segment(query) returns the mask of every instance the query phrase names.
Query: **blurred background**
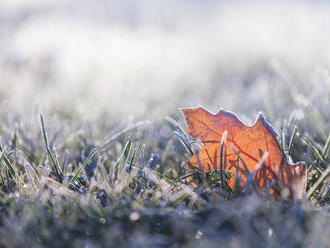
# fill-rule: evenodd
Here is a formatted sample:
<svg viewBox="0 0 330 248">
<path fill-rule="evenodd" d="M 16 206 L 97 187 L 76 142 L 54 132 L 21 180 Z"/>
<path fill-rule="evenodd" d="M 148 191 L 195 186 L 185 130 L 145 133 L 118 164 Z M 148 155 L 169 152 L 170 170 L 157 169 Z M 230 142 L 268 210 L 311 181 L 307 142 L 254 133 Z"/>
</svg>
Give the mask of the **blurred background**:
<svg viewBox="0 0 330 248">
<path fill-rule="evenodd" d="M 330 28 L 330 4 L 326 1 L 222 1 L 186 0 L 180 1 L 112 0 L 58 1 L 42 0 L 1 0 L 0 5 L 0 111 L 8 110 L 15 115 L 34 116 L 40 111 L 47 113 L 57 113 L 64 117 L 77 117 L 87 120 L 105 113 L 128 120 L 162 118 L 170 114 L 180 114 L 177 108 L 201 105 L 214 112 L 221 107 L 254 117 L 257 111 L 265 111 L 267 117 L 274 121 L 280 117 L 287 117 L 294 111 L 302 120 L 306 106 L 313 105 L 326 117 L 329 105 Z"/>
</svg>

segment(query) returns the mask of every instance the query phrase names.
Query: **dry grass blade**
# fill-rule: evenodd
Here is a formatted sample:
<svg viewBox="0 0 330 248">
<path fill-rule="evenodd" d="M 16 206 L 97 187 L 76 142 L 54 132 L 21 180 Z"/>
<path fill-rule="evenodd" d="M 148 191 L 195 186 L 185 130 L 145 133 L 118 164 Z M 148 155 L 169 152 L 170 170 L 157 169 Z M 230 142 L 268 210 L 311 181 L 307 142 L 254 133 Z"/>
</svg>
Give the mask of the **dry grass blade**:
<svg viewBox="0 0 330 248">
<path fill-rule="evenodd" d="M 322 173 L 320 177 L 314 184 L 310 190 L 308 191 L 307 196 L 308 200 L 311 197 L 320 186 L 323 182 L 330 174 L 330 167 L 328 167 L 326 171 L 322 172 Z"/>
<path fill-rule="evenodd" d="M 221 185 L 224 189 L 224 168 L 226 168 L 226 165 L 223 163 L 226 163 L 226 160 L 224 158 L 224 153 L 226 153 L 226 149 L 225 145 L 228 133 L 226 129 L 223 133 L 220 143 L 220 169 Z"/>
</svg>

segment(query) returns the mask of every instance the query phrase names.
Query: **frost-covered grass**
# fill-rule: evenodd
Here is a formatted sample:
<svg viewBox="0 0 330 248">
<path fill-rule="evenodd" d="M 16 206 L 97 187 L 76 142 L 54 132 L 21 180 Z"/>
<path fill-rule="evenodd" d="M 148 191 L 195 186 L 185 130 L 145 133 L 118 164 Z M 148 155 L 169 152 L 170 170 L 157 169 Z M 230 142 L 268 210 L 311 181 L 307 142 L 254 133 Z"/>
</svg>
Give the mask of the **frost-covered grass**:
<svg viewBox="0 0 330 248">
<path fill-rule="evenodd" d="M 241 3 L 214 3 L 202 1 L 163 4 L 159 1 L 108 2 L 86 1 L 84 5 L 74 2 L 5 1 L 0 4 L 1 27 L 0 52 L 0 247 L 156 247 L 220 247 L 326 247 L 330 245 L 329 189 L 330 105 L 329 50 L 330 34 L 325 31 L 330 24 L 327 4 L 302 2 L 265 4 L 261 2 Z M 201 105 L 214 112 L 221 108 L 234 111 L 247 123 L 253 123 L 260 110 L 280 134 L 282 150 L 295 162 L 305 160 L 308 166 L 308 183 L 304 199 L 298 202 L 266 200 L 251 188 L 243 192 L 233 193 L 222 188 L 216 174 L 189 171 L 182 166 L 190 159 L 190 150 L 198 151 L 200 144 L 185 134 L 186 125 L 179 108 Z"/>
<path fill-rule="evenodd" d="M 29 123 L 6 112 L 1 116 L 1 149 L 0 242 L 1 246 L 33 247 L 44 246 L 80 246 L 99 247 L 116 245 L 141 247 L 152 246 L 216 246 L 220 244 L 231 247 L 280 246 L 293 247 L 297 246 L 322 247 L 329 245 L 329 182 L 325 175 L 329 173 L 329 137 L 313 135 L 312 130 L 319 126 L 315 118 L 310 127 L 309 122 L 289 120 L 281 115 L 284 144 L 287 152 L 293 134 L 291 149 L 293 160 L 306 160 L 309 168 L 306 198 L 300 202 L 272 201 L 264 199 L 251 190 L 238 194 L 233 194 L 223 190 L 217 178 L 213 175 L 202 175 L 198 173 L 191 179 L 184 177 L 192 171 L 187 171 L 182 167 L 190 155 L 181 139 L 186 139 L 186 143 L 191 144 L 192 140 L 187 137 L 175 119 L 182 123 L 182 116 L 176 117 L 178 110 L 173 110 L 173 117 L 151 122 L 144 121 L 130 127 L 102 116 L 91 122 L 84 122 L 62 119 L 56 114 L 45 119 L 45 133 L 37 121 Z M 312 112 L 322 116 L 314 107 Z"/>
</svg>

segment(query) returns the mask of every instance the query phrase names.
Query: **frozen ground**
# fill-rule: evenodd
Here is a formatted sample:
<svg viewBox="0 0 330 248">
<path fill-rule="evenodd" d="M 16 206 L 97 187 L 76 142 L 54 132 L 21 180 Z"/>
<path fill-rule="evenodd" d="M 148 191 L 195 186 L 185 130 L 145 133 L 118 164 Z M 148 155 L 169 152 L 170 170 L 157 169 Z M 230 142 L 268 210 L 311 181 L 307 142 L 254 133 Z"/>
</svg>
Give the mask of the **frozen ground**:
<svg viewBox="0 0 330 248">
<path fill-rule="evenodd" d="M 207 1 L 113 0 L 58 1 L 42 0 L 0 0 L 0 176 L 0 246 L 13 247 L 83 247 L 125 246 L 138 247 L 206 247 L 215 247 L 222 243 L 224 247 L 330 247 L 329 180 L 325 179 L 311 195 L 311 190 L 329 170 L 330 159 L 327 153 L 319 155 L 329 142 L 330 109 L 330 4 L 326 1 Z M 294 161 L 303 160 L 310 166 L 306 199 L 300 203 L 266 201 L 254 193 L 236 196 L 230 201 L 217 186 L 205 182 L 196 188 L 185 182 L 177 183 L 181 191 L 172 190 L 175 181 L 186 173 L 182 166 L 187 160 L 186 150 L 172 131 L 181 132 L 177 124 L 185 125 L 179 108 L 200 105 L 212 111 L 222 108 L 236 112 L 247 123 L 254 122 L 257 112 L 262 111 L 278 132 L 283 134 L 285 147 L 295 132 L 291 156 Z M 151 124 L 123 134 L 96 156 L 81 174 L 75 187 L 67 188 L 67 181 L 87 159 L 92 149 L 123 129 L 149 119 Z M 39 111 L 44 114 L 51 152 L 62 167 L 65 181 L 61 184 L 52 171 L 52 161 L 47 157 L 39 122 Z M 128 140 L 133 142 L 126 161 L 119 160 Z M 16 178 L 12 174 L 1 152 L 7 156 L 16 173 Z M 135 161 L 133 173 L 128 175 L 127 169 L 130 160 Z M 168 121 L 168 115 L 179 123 Z M 117 165 L 121 173 L 113 172 Z M 312 142 L 308 146 L 302 139 Z M 94 167 L 94 176 L 89 174 Z"/>
</svg>

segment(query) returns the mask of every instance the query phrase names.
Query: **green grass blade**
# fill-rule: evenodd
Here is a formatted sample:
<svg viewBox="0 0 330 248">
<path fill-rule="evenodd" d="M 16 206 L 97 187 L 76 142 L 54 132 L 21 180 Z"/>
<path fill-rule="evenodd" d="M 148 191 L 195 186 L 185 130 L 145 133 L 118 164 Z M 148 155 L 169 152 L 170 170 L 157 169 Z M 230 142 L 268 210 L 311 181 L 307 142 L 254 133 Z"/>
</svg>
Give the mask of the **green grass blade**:
<svg viewBox="0 0 330 248">
<path fill-rule="evenodd" d="M 291 155 L 292 147 L 294 138 L 296 135 L 297 130 L 297 126 L 295 124 L 294 129 L 290 138 L 288 148 L 288 154 Z"/>
<path fill-rule="evenodd" d="M 69 185 L 73 184 L 77 179 L 81 173 L 81 172 L 87 165 L 91 163 L 92 160 L 97 153 L 97 148 L 94 148 L 91 152 L 86 160 L 78 169 L 75 173 L 74 176 L 73 176 L 68 184 Z"/>
<path fill-rule="evenodd" d="M 10 172 L 15 179 L 16 177 L 16 172 L 14 168 L 8 158 L 5 154 L 5 152 L 3 151 L 0 157 L 0 164 L 3 159 L 5 163 Z M 2 149 L 1 150 L 2 152 Z"/>
<path fill-rule="evenodd" d="M 319 160 L 323 162 L 324 162 L 324 160 L 319 150 L 318 149 L 312 142 L 305 138 L 302 138 L 302 141 L 313 150 L 314 153 L 318 160 Z"/>
<path fill-rule="evenodd" d="M 132 167 L 134 163 L 136 154 L 136 150 L 134 150 L 132 156 L 132 157 L 130 161 L 128 172 L 130 175 L 132 168 Z"/>
<path fill-rule="evenodd" d="M 239 153 L 233 145 L 232 144 L 232 148 L 234 152 L 235 152 L 239 159 L 242 163 L 245 171 L 247 175 L 247 183 L 246 181 L 244 188 L 246 189 L 251 183 L 253 187 L 256 193 L 257 191 L 258 193 L 257 188 L 254 182 L 253 178 L 254 174 L 251 176 L 251 173 L 248 168 L 244 160 L 240 155 Z"/>
<path fill-rule="evenodd" d="M 52 164 L 52 166 L 54 170 L 56 175 L 60 182 L 61 182 L 63 178 L 63 174 L 60 167 L 57 163 L 56 160 L 53 155 L 49 147 L 49 144 L 47 134 L 45 128 L 44 119 L 42 114 L 40 112 L 40 115 L 41 127 L 44 140 L 45 147 Z"/>
<path fill-rule="evenodd" d="M 330 133 L 328 137 L 322 153 L 322 157 L 325 159 L 326 159 L 329 153 L 330 145 Z"/>
<path fill-rule="evenodd" d="M 125 164 L 129 155 L 130 149 L 131 151 L 132 142 L 130 139 L 126 144 L 124 151 L 123 162 Z"/>
<path fill-rule="evenodd" d="M 238 156 L 237 158 L 236 171 L 234 189 L 235 194 L 238 194 L 240 191 L 241 190 L 240 185 L 240 181 L 239 168 L 239 164 L 240 160 Z"/>
<path fill-rule="evenodd" d="M 112 143 L 120 137 L 128 132 L 132 131 L 146 125 L 148 125 L 151 123 L 148 121 L 143 121 L 145 122 L 140 122 L 133 126 L 128 128 L 126 128 L 121 131 L 110 138 L 105 142 L 101 145 L 93 149 L 89 155 L 86 160 L 78 169 L 68 184 L 68 186 L 74 183 L 74 182 L 79 176 L 82 170 L 89 164 L 90 164 L 95 155 L 99 153 L 99 152 L 103 150 Z"/>
<path fill-rule="evenodd" d="M 232 148 L 234 152 L 235 152 L 239 159 L 242 163 L 245 170 L 248 176 L 250 176 L 251 173 L 250 172 L 244 160 L 240 155 L 239 153 L 233 145 L 232 144 Z"/>
<path fill-rule="evenodd" d="M 152 170 L 160 179 L 162 179 L 168 183 L 173 186 L 176 186 L 176 183 L 170 179 L 160 173 L 156 171 Z"/>
<path fill-rule="evenodd" d="M 175 183 L 176 181 L 176 183 L 183 180 L 187 178 L 195 175 L 197 173 L 195 172 L 189 174 L 179 177 L 181 178 L 176 179 Z"/>
<path fill-rule="evenodd" d="M 16 127 L 12 137 L 11 146 L 11 150 L 15 150 L 17 146 L 17 132 Z"/>
</svg>

